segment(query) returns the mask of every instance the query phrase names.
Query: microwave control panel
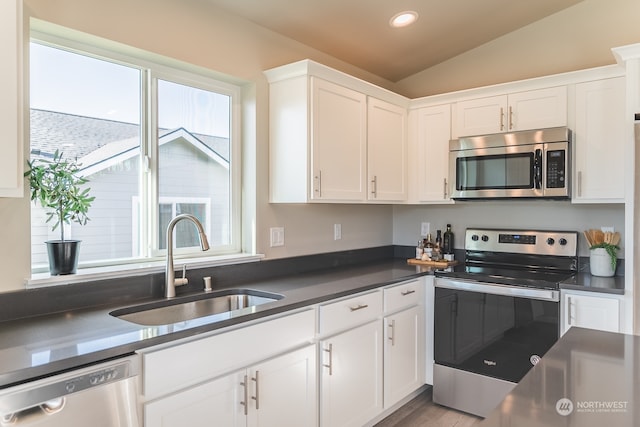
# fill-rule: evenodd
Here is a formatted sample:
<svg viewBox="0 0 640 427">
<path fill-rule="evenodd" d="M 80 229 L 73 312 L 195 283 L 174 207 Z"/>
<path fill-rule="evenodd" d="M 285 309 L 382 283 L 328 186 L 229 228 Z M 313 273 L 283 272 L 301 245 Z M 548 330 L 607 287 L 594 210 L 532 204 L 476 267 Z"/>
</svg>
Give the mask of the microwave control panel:
<svg viewBox="0 0 640 427">
<path fill-rule="evenodd" d="M 566 159 L 565 160 L 566 150 L 551 150 L 547 151 L 546 162 L 547 160 L 546 169 L 546 188 L 564 188 L 566 185 L 565 175 L 566 173 L 565 169 Z"/>
</svg>

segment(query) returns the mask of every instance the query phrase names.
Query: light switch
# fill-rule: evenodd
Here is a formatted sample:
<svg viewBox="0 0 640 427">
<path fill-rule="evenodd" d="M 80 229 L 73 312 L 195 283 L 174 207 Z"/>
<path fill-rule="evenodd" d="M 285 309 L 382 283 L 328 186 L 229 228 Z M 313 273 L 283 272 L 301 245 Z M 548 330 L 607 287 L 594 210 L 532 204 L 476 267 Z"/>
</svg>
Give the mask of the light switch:
<svg viewBox="0 0 640 427">
<path fill-rule="evenodd" d="M 271 227 L 270 230 L 270 245 L 271 247 L 275 247 L 284 246 L 284 227 Z"/>
</svg>

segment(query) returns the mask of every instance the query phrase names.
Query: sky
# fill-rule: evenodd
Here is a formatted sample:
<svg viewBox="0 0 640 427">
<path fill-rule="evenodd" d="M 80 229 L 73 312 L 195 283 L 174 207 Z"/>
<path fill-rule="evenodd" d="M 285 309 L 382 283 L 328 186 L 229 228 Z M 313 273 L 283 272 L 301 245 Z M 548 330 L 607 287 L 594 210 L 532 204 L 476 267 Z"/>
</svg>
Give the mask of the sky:
<svg viewBox="0 0 640 427">
<path fill-rule="evenodd" d="M 140 124 L 140 101 L 141 73 L 140 69 L 100 60 L 31 42 L 30 49 L 30 98 L 31 108 L 46 110 L 136 124 Z M 160 127 L 170 129 L 182 127 L 194 133 L 224 137 L 229 137 L 229 96 L 165 81 L 158 81 L 158 114 Z"/>
</svg>

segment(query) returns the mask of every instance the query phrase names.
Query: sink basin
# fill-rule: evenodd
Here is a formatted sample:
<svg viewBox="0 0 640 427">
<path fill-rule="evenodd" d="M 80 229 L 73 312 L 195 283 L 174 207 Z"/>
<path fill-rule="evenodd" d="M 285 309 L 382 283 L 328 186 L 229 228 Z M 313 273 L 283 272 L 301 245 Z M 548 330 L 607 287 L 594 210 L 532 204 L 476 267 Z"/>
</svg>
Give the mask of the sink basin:
<svg viewBox="0 0 640 427">
<path fill-rule="evenodd" d="M 233 290 L 225 290 L 176 299 L 167 300 L 114 310 L 109 315 L 140 325 L 153 326 L 166 325 L 223 313 L 230 313 L 226 318 L 250 313 L 252 307 L 282 299 L 284 295 L 249 289 L 235 289 Z"/>
</svg>

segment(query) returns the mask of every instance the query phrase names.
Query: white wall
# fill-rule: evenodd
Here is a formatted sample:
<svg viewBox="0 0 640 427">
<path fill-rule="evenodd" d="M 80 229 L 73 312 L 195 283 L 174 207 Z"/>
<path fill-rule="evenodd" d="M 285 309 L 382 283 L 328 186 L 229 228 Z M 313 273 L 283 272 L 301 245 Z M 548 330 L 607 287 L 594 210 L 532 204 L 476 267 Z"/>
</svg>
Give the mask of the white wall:
<svg viewBox="0 0 640 427">
<path fill-rule="evenodd" d="M 479 201 L 477 202 L 465 202 L 453 205 L 421 206 L 395 206 L 394 210 L 393 243 L 400 245 L 415 245 L 419 239 L 421 222 L 430 222 L 433 235 L 435 238 L 435 230 L 440 228 L 444 231 L 447 223 L 451 223 L 455 239 L 455 248 L 460 249 L 464 248 L 464 230 L 468 227 L 499 228 L 522 228 L 578 231 L 605 226 L 612 226 L 624 236 L 624 208 L 623 204 L 613 205 L 573 205 L 568 202 L 554 201 Z M 589 251 L 584 237 L 580 235 L 579 248 L 579 256 L 588 256 Z M 623 258 L 625 242 L 622 241 L 619 256 Z"/>
</svg>

